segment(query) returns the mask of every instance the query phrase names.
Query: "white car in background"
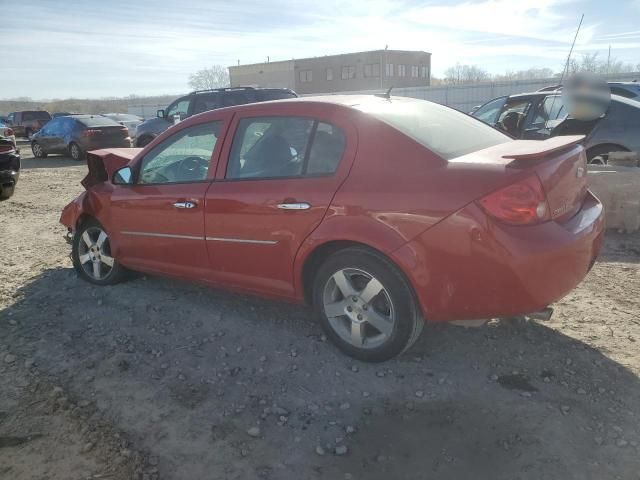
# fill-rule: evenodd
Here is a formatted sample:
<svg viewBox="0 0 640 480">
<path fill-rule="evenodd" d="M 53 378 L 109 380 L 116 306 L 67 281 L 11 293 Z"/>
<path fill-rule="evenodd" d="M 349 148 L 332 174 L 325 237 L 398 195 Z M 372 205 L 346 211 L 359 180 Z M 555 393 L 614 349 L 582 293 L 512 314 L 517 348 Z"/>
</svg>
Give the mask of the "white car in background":
<svg viewBox="0 0 640 480">
<path fill-rule="evenodd" d="M 142 118 L 138 116 L 130 114 L 118 113 L 108 113 L 106 114 L 102 114 L 102 116 L 109 118 L 127 127 L 129 135 L 133 142 L 135 137 L 136 131 L 137 126 L 144 122 Z"/>
<path fill-rule="evenodd" d="M 15 147 L 16 144 L 16 140 L 15 135 L 13 129 L 9 127 L 9 126 L 2 122 L 0 122 L 0 137 L 2 137 L 9 138 L 13 143 Z"/>
</svg>

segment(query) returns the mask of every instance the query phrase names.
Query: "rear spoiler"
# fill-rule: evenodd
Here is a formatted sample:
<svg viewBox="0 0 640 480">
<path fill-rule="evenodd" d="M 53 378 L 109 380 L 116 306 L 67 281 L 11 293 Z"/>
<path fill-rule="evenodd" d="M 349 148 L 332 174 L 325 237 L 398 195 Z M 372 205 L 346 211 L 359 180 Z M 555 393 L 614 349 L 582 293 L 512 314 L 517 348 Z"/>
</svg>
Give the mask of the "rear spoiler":
<svg viewBox="0 0 640 480">
<path fill-rule="evenodd" d="M 514 148 L 510 148 L 509 153 L 502 155 L 502 158 L 516 160 L 537 159 L 561 150 L 566 150 L 582 141 L 586 137 L 583 135 L 574 135 L 570 136 L 557 136 L 543 141 L 537 140 L 520 140 L 509 144 Z"/>
</svg>

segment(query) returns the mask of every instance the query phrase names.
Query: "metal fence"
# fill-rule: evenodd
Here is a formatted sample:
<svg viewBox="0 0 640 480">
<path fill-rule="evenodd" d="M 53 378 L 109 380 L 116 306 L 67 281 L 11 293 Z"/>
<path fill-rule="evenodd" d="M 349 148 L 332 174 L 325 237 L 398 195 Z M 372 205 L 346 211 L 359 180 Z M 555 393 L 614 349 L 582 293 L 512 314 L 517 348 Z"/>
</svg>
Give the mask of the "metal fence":
<svg viewBox="0 0 640 480">
<path fill-rule="evenodd" d="M 455 108 L 464 112 L 469 112 L 475 106 L 480 105 L 496 97 L 536 91 L 544 87 L 558 84 L 559 78 L 553 78 L 495 82 L 452 86 L 412 87 L 393 88 L 392 95 L 424 99 Z M 602 76 L 609 81 L 625 81 L 640 80 L 640 72 Z M 368 91 L 341 92 L 338 94 L 368 94 L 379 93 L 380 90 Z"/>
</svg>

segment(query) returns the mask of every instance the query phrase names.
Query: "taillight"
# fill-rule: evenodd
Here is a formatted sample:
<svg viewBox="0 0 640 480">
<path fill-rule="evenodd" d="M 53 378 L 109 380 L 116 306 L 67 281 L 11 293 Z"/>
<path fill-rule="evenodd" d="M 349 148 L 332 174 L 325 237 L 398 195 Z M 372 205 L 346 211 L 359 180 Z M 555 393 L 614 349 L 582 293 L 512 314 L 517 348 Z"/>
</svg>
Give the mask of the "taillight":
<svg viewBox="0 0 640 480">
<path fill-rule="evenodd" d="M 11 152 L 12 152 L 16 149 L 11 145 L 6 145 L 2 144 L 4 145 L 0 145 L 0 154 L 8 153 Z"/>
<path fill-rule="evenodd" d="M 503 222 L 514 225 L 530 225 L 540 223 L 550 219 L 549 207 L 544 189 L 538 176 L 534 174 L 523 180 L 496 191 L 480 199 L 478 203 L 491 216 Z"/>
</svg>

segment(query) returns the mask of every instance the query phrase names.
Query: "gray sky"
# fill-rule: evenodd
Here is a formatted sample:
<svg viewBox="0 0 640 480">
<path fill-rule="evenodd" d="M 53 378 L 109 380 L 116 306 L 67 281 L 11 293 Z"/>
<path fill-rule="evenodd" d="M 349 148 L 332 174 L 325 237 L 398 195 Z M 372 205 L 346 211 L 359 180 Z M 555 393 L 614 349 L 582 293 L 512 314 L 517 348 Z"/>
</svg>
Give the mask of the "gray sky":
<svg viewBox="0 0 640 480">
<path fill-rule="evenodd" d="M 432 73 L 437 76 L 456 62 L 478 65 L 494 73 L 537 67 L 548 67 L 560 71 L 582 12 L 586 15 L 576 48 L 576 54 L 597 51 L 605 59 L 610 44 L 614 57 L 625 62 L 640 63 L 640 0 L 482 0 L 454 1 L 325 0 L 316 2 L 289 0 L 208 0 L 108 0 L 0 0 L 0 42 L 3 60 L 0 64 L 0 99 L 24 96 L 40 99 L 46 98 L 173 94 L 187 91 L 188 74 L 213 64 L 234 65 L 239 60 L 244 63 L 286 59 L 384 48 L 432 51 Z"/>
</svg>

